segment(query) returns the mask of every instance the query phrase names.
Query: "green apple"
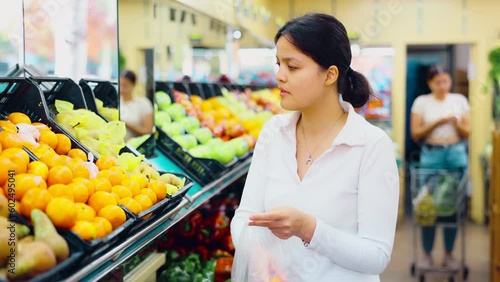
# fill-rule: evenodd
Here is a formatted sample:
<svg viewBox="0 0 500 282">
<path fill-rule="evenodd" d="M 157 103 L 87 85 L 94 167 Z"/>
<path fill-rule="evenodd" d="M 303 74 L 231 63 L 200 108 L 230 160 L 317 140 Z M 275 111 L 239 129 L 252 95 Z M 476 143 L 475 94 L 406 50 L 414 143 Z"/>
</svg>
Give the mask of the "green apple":
<svg viewBox="0 0 500 282">
<path fill-rule="evenodd" d="M 239 157 L 243 155 L 248 152 L 249 148 L 247 141 L 243 138 L 241 137 L 237 137 L 239 138 L 235 138 L 227 142 L 228 143 L 234 147 L 236 152 L 236 156 Z"/>
<path fill-rule="evenodd" d="M 209 142 L 209 141 L 213 139 L 213 135 L 210 129 L 205 127 L 200 128 L 196 129 L 195 129 L 192 133 L 197 139 L 200 143 L 205 144 Z"/>
<path fill-rule="evenodd" d="M 162 126 L 161 129 L 171 137 L 172 137 L 184 134 L 184 128 L 181 123 L 177 122 L 171 122 L 173 123 L 168 123 Z"/>
<path fill-rule="evenodd" d="M 211 153 L 211 148 L 207 145 L 198 145 L 192 148 L 188 151 L 191 156 L 198 158 L 211 158 L 212 152 Z"/>
<path fill-rule="evenodd" d="M 170 106 L 172 102 L 170 97 L 166 92 L 162 91 L 157 91 L 155 94 L 155 99 L 160 109 L 165 110 Z"/>
<path fill-rule="evenodd" d="M 154 120 L 155 118 L 155 124 L 161 127 L 162 127 L 167 124 L 172 122 L 172 120 L 170 116 L 167 112 L 162 111 L 158 111 L 160 112 L 155 113 Z"/>
<path fill-rule="evenodd" d="M 207 142 L 206 145 L 210 146 L 212 148 L 218 147 L 222 145 L 224 145 L 224 141 L 222 139 L 218 138 L 213 138 Z"/>
<path fill-rule="evenodd" d="M 236 153 L 236 149 L 231 144 L 225 143 L 223 142 L 220 146 L 212 147 L 213 153 L 213 158 L 225 165 L 229 163 L 234 160 Z"/>
<path fill-rule="evenodd" d="M 169 115 L 170 115 L 173 120 L 178 121 L 179 121 L 186 117 L 186 112 L 182 105 L 175 103 L 171 105 L 165 110 Z"/>
<path fill-rule="evenodd" d="M 196 146 L 197 145 L 197 141 L 195 137 L 192 135 L 186 134 L 188 135 L 178 135 L 171 138 L 176 142 L 183 148 L 187 150 L 188 150 Z"/>
<path fill-rule="evenodd" d="M 183 125 L 187 132 L 192 133 L 194 133 L 192 132 L 200 127 L 200 122 L 198 119 L 198 118 L 191 116 L 183 118 L 180 122 L 183 124 Z"/>
</svg>

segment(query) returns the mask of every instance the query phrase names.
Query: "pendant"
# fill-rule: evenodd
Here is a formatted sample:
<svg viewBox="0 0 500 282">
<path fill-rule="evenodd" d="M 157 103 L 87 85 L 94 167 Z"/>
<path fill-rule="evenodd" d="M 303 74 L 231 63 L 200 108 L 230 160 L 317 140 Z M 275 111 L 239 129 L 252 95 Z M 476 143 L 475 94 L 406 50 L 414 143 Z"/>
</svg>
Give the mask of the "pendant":
<svg viewBox="0 0 500 282">
<path fill-rule="evenodd" d="M 306 165 L 311 165 L 313 161 L 311 154 L 306 160 Z"/>
</svg>

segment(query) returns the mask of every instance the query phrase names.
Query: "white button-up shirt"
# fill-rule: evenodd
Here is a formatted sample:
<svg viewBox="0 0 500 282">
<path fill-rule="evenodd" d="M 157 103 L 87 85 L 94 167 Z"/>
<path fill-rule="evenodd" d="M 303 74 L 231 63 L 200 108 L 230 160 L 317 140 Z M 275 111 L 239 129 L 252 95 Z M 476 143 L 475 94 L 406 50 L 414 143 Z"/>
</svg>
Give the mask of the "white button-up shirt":
<svg viewBox="0 0 500 282">
<path fill-rule="evenodd" d="M 354 111 L 353 107 L 347 102 L 341 102 L 342 107 L 349 113 L 346 123 L 333 142 L 330 148 L 314 161 L 301 182 L 297 173 L 296 148 L 296 124 L 300 116 L 299 112 L 275 116 L 267 122 L 262 131 L 256 146 L 240 204 L 232 221 L 231 228 L 234 245 L 238 250 L 238 238 L 250 215 L 267 211 L 276 207 L 289 206 L 302 211 L 316 218 L 316 228 L 309 246 L 305 247 L 299 238 L 293 237 L 288 240 L 293 249 L 289 252 L 299 258 L 293 272 L 289 276 L 289 281 L 305 281 L 318 282 L 322 281 L 357 282 L 380 281 L 379 276 L 389 263 L 394 240 L 398 209 L 399 189 L 399 179 L 392 141 L 383 130 L 372 125 Z"/>
</svg>

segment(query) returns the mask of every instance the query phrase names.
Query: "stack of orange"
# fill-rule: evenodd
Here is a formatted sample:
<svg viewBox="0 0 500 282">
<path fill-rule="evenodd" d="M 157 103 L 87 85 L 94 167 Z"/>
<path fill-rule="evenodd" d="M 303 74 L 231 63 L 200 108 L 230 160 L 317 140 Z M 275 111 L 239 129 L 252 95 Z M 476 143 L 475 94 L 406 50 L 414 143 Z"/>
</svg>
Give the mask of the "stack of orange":
<svg viewBox="0 0 500 282">
<path fill-rule="evenodd" d="M 0 132 L 0 185 L 3 189 L 2 194 L 16 199 L 16 210 L 24 216 L 29 217 L 32 209 L 40 209 L 47 214 L 56 227 L 70 229 L 86 240 L 91 240 L 105 236 L 123 224 L 127 219 L 124 210 L 117 205 L 121 204 L 126 207 L 132 212 L 137 214 L 145 210 L 166 197 L 166 184 L 159 181 L 149 181 L 147 177 L 141 174 L 130 175 L 118 166 L 117 160 L 112 157 L 102 157 L 96 162 L 99 172 L 96 177 L 91 178 L 90 173 L 85 164 L 87 157 L 84 151 L 71 147 L 71 141 L 65 134 L 56 134 L 45 125 L 40 123 L 31 123 L 30 118 L 21 113 L 12 113 L 7 120 L 0 121 L 0 125 L 4 130 Z M 31 124 L 37 128 L 40 133 L 39 144 L 35 145 L 23 141 L 17 133 L 17 127 L 18 123 Z M 30 161 L 29 156 L 21 147 L 28 147 L 40 161 Z"/>
</svg>

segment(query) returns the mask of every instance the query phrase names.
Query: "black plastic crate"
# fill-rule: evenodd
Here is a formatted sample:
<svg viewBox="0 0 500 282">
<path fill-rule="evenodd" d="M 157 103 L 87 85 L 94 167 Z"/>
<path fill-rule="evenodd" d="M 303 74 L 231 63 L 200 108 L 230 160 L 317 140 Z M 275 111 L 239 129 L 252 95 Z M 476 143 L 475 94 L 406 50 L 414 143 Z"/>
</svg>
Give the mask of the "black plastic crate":
<svg viewBox="0 0 500 282">
<path fill-rule="evenodd" d="M 175 175 L 181 178 L 186 178 L 185 186 L 173 195 L 168 196 L 148 209 L 140 213 L 136 216 L 136 220 L 133 228 L 130 233 L 134 233 L 158 218 L 169 212 L 179 205 L 182 199 L 194 184 L 194 183 L 190 178 L 183 174 L 170 172 L 170 173 Z M 162 175 L 168 172 L 160 172 L 161 176 Z"/>
<path fill-rule="evenodd" d="M 87 109 L 95 113 L 100 117 L 107 122 L 109 121 L 103 116 L 99 113 L 96 102 L 94 92 L 88 83 L 83 80 L 80 80 L 79 85 L 81 88 L 87 107 Z"/>
<path fill-rule="evenodd" d="M 155 134 L 151 134 L 151 136 L 146 139 L 136 150 L 141 154 L 145 155 L 146 159 L 153 158 L 157 155 L 155 153 L 156 143 Z"/>
<path fill-rule="evenodd" d="M 104 107 L 111 108 L 118 108 L 120 100 L 117 88 L 117 83 L 112 82 L 104 80 L 92 79 L 80 79 L 80 87 L 82 83 L 87 84 L 92 90 L 94 94 L 94 98 L 96 98 L 102 101 Z"/>
<path fill-rule="evenodd" d="M 72 144 L 72 148 L 78 148 L 82 150 L 86 153 L 90 152 L 87 148 L 72 136 L 52 119 L 49 114 L 50 111 L 44 98 L 40 87 L 31 78 L 0 78 L 0 114 L 6 116 L 13 112 L 20 112 L 25 114 L 34 122 L 42 122 L 51 128 L 53 132 L 64 134 L 70 138 Z"/>
<path fill-rule="evenodd" d="M 201 185 L 206 185 L 220 177 L 223 173 L 227 171 L 237 162 L 236 160 L 226 165 L 224 165 L 217 161 L 212 159 L 200 158 L 193 157 L 157 126 L 158 135 L 157 142 L 157 146 L 159 150 L 180 167 L 192 178 Z"/>
</svg>

